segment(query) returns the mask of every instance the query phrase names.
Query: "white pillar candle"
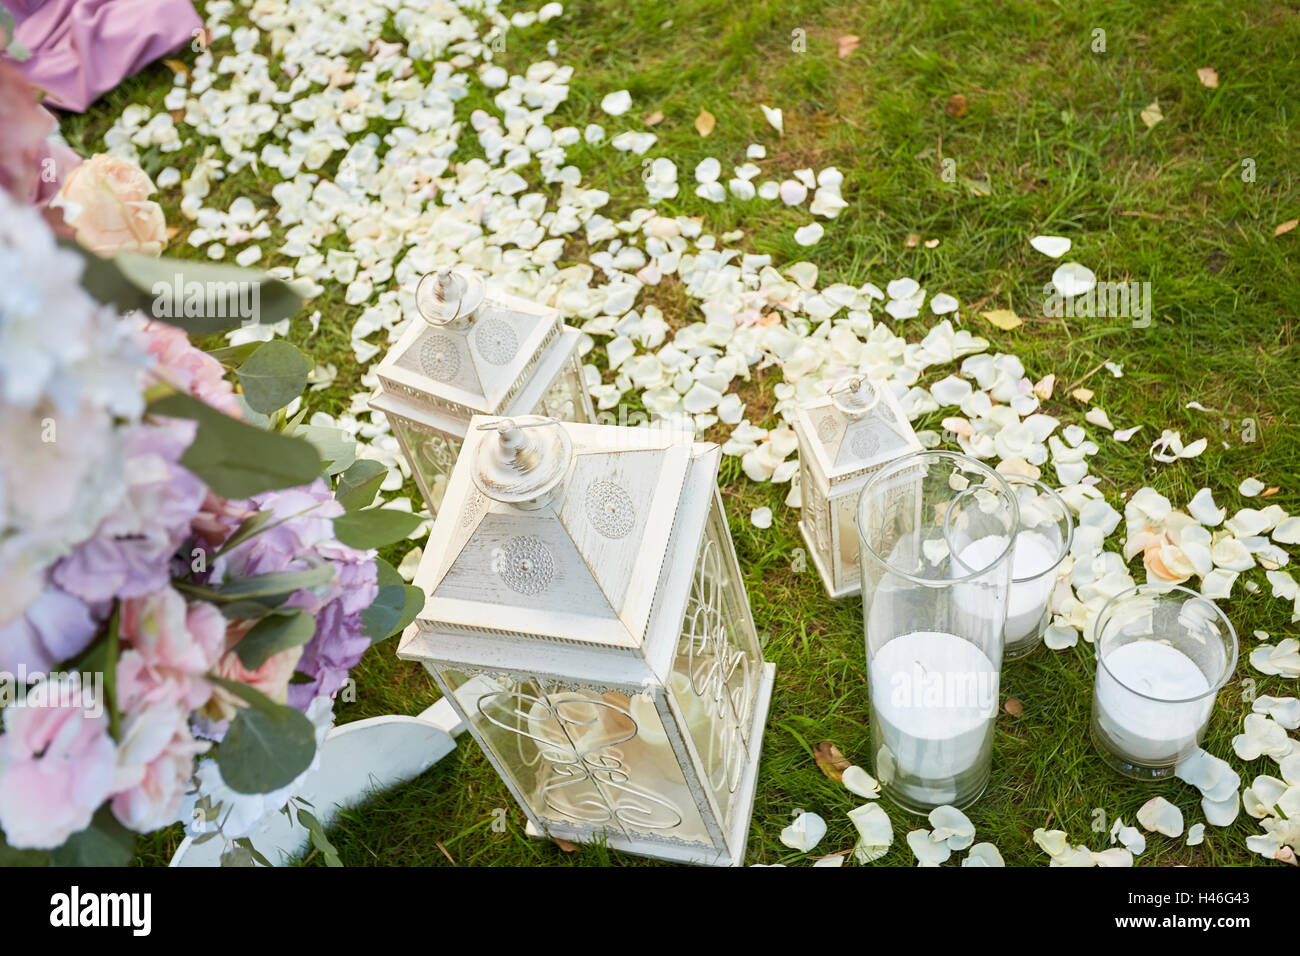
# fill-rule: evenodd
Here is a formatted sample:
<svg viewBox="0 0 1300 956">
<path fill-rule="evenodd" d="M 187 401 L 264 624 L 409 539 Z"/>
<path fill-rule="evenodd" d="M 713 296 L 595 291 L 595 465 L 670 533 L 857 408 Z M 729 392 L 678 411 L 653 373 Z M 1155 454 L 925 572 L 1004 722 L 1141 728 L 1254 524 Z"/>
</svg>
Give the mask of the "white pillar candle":
<svg viewBox="0 0 1300 956">
<path fill-rule="evenodd" d="M 1172 763 L 1195 748 L 1200 730 L 1208 719 L 1214 702 L 1209 682 L 1194 661 L 1176 647 L 1154 640 L 1137 640 L 1110 651 L 1098 666 L 1096 684 L 1097 720 L 1103 732 L 1121 752 L 1139 763 Z"/>
<path fill-rule="evenodd" d="M 1023 530 L 1016 535 L 1012 566 L 1013 582 L 1009 589 L 1004 630 L 1004 644 L 1012 645 L 1037 637 L 1055 585 L 1055 576 L 1046 574 L 1060 559 L 1060 549 L 1039 532 Z M 965 568 L 954 566 L 954 575 L 986 568 L 1006 549 L 1007 537 L 999 535 L 989 535 L 969 543 L 958 552 L 958 559 Z M 973 601 L 968 609 L 978 615 L 981 604 Z"/>
<path fill-rule="evenodd" d="M 872 709 L 880 739 L 889 754 L 877 754 L 877 769 L 883 777 L 891 770 L 893 783 L 914 801 L 942 805 L 969 788 L 962 776 L 981 772 L 983 751 L 991 745 L 991 723 L 997 707 L 998 670 L 975 644 L 949 633 L 925 631 L 900 636 L 885 643 L 872 657 L 869 670 Z"/>
</svg>

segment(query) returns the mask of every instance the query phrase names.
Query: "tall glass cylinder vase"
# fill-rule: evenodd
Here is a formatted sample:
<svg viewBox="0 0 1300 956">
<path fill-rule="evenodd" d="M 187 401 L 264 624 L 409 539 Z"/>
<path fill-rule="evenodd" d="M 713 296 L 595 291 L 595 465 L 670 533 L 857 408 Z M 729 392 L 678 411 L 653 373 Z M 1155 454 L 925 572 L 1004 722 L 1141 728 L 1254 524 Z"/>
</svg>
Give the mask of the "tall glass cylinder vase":
<svg viewBox="0 0 1300 956">
<path fill-rule="evenodd" d="M 943 804 L 965 807 L 979 798 L 989 779 L 1007 603 L 1011 583 L 1013 544 L 1020 517 L 1016 495 L 1004 477 L 972 458 L 946 451 L 922 451 L 897 460 L 877 473 L 863 488 L 857 505 L 875 773 L 886 796 L 902 808 L 921 814 Z"/>
</svg>

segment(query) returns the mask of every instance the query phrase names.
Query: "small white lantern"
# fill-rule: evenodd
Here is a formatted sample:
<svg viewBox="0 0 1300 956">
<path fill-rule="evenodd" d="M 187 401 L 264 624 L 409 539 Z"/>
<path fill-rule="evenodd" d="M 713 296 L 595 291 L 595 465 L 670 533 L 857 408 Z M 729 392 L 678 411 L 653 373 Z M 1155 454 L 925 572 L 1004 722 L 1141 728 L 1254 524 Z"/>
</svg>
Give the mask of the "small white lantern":
<svg viewBox="0 0 1300 956">
<path fill-rule="evenodd" d="M 563 324 L 557 311 L 513 296 L 487 292 L 484 280 L 469 269 L 458 268 L 425 275 L 416 289 L 416 305 L 419 316 L 376 368 L 380 384 L 370 401 L 371 408 L 384 413 L 408 461 L 431 514 L 436 516 L 471 417 L 476 414 L 541 414 L 563 420 L 593 421 L 594 413 L 577 353 L 581 333 Z"/>
<path fill-rule="evenodd" d="M 802 500 L 800 528 L 815 565 L 831 598 L 838 599 L 861 592 L 856 512 L 859 493 L 870 476 L 888 462 L 921 449 L 921 445 L 894 395 L 887 386 L 869 381 L 864 375 L 843 378 L 829 389 L 827 396 L 799 405 L 794 418 L 801 466 L 800 485 Z"/>
<path fill-rule="evenodd" d="M 713 865 L 742 865 L 774 669 L 762 656 L 716 480 L 721 450 L 680 431 L 566 423 L 530 416 L 511 419 L 474 418 L 415 580 L 428 596 L 425 608 L 400 642 L 398 656 L 424 662 L 522 808 L 532 833 L 581 842 L 603 840 L 616 849 L 663 859 Z"/>
</svg>

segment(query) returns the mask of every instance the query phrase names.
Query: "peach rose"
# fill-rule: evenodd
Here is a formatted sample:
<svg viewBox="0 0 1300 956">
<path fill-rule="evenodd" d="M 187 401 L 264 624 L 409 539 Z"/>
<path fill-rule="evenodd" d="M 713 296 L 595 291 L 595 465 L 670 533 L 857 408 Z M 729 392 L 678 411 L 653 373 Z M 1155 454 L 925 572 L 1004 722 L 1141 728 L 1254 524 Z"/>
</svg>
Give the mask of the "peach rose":
<svg viewBox="0 0 1300 956">
<path fill-rule="evenodd" d="M 166 245 L 166 222 L 160 205 L 146 198 L 156 191 L 154 184 L 139 166 L 127 160 L 98 153 L 71 172 L 53 203 L 63 209 L 65 221 L 75 230 L 76 240 L 84 247 L 104 258 L 123 251 L 158 255 Z"/>
<path fill-rule="evenodd" d="M 245 668 L 234 650 L 228 651 L 214 671 L 218 676 L 248 685 L 259 691 L 277 703 L 283 704 L 287 703 L 289 681 L 303 652 L 302 646 L 283 651 L 269 658 L 255 672 Z M 215 721 L 230 720 L 246 702 L 223 688 L 216 687 L 211 698 L 203 712 L 205 716 Z"/>
</svg>

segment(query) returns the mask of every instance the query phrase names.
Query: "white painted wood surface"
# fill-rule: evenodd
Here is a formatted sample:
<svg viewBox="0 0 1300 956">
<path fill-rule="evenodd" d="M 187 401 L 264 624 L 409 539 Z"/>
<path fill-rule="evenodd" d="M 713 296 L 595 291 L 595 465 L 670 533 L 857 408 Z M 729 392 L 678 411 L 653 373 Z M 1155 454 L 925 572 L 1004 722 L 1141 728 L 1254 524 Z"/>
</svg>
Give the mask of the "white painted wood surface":
<svg viewBox="0 0 1300 956">
<path fill-rule="evenodd" d="M 340 808 L 356 806 L 375 794 L 415 778 L 456 748 L 454 736 L 464 731 L 466 727 L 448 701 L 441 699 L 417 717 L 389 715 L 357 721 L 332 728 L 321 747 L 319 767 L 305 781 L 297 795 L 313 804 L 313 813 L 328 827 Z M 281 865 L 304 850 L 309 837 L 306 830 L 280 813 L 274 813 L 250 836 L 254 847 L 273 864 Z M 172 867 L 218 866 L 225 844 L 220 837 L 199 844 L 187 836 L 169 862 Z"/>
</svg>

